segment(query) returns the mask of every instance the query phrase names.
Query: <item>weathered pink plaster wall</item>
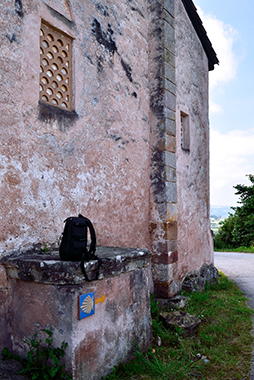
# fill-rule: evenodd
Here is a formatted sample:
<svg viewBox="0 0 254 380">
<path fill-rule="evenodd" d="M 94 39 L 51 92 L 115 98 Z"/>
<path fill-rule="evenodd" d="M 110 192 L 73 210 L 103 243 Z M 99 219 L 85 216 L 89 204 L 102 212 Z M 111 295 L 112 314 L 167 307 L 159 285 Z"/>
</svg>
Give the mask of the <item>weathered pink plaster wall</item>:
<svg viewBox="0 0 254 380">
<path fill-rule="evenodd" d="M 70 8 L 62 1 L 23 0 L 22 12 L 16 7 L 14 1 L 6 0 L 0 4 L 0 26 L 1 38 L 0 67 L 1 85 L 0 108 L 1 115 L 0 126 L 1 139 L 0 154 L 1 183 L 0 187 L 1 205 L 0 252 L 21 248 L 40 242 L 54 243 L 62 232 L 64 219 L 79 212 L 92 219 L 95 224 L 99 245 L 130 246 L 150 246 L 149 227 L 149 136 L 148 113 L 149 109 L 148 72 L 147 12 L 144 0 L 138 0 L 134 3 L 110 0 L 94 1 L 70 0 Z M 45 118 L 39 111 L 39 33 L 41 18 L 73 37 L 74 96 L 76 119 Z M 95 22 L 103 38 L 96 35 Z M 53 10 L 45 4 L 52 5 Z"/>
<path fill-rule="evenodd" d="M 212 244 L 209 216 L 209 132 L 208 109 L 208 59 L 180 0 L 176 0 L 176 60 L 177 104 L 176 114 L 177 136 L 177 175 L 178 241 L 178 276 L 182 279 L 186 273 L 198 269 L 205 263 L 213 263 Z M 181 126 L 180 115 L 181 111 L 189 115 L 190 127 L 190 153 L 181 149 Z"/>
<path fill-rule="evenodd" d="M 24 0 L 16 2 L 6 0 L 0 4 L 1 38 L 0 64 L 1 86 L 0 106 L 1 118 L 0 125 L 1 141 L 0 152 L 1 196 L 0 213 L 2 220 L 0 231 L 0 252 L 26 248 L 36 243 L 55 243 L 62 232 L 64 218 L 80 212 L 93 220 L 97 232 L 99 245 L 127 247 L 143 246 L 152 249 L 155 286 L 157 294 L 167 297 L 179 291 L 182 279 L 187 272 L 199 269 L 203 264 L 212 262 L 212 250 L 209 220 L 209 196 L 208 61 L 203 48 L 180 0 L 129 1 L 61 0 Z M 76 114 L 66 117 L 50 113 L 39 105 L 39 30 L 42 19 L 73 37 L 73 94 Z M 189 154 L 181 150 L 180 110 L 190 115 L 191 147 Z"/>
</svg>

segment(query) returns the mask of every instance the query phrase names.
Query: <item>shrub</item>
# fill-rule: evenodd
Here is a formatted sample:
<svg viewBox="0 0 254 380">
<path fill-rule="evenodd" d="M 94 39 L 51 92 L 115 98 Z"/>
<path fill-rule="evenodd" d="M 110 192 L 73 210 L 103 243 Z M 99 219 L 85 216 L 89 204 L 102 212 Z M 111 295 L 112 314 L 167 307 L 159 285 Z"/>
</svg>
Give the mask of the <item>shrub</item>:
<svg viewBox="0 0 254 380">
<path fill-rule="evenodd" d="M 2 349 L 2 356 L 3 360 L 16 360 L 22 365 L 22 369 L 17 373 L 27 377 L 32 380 L 72 380 L 72 377 L 66 372 L 64 364 L 62 363 L 68 343 L 62 342 L 61 347 L 53 347 L 53 332 L 49 329 L 42 329 L 40 332 L 35 334 L 30 338 L 24 340 L 28 347 L 28 351 L 26 357 L 22 357 L 12 352 L 7 348 Z M 40 338 L 44 334 L 44 339 Z"/>
</svg>

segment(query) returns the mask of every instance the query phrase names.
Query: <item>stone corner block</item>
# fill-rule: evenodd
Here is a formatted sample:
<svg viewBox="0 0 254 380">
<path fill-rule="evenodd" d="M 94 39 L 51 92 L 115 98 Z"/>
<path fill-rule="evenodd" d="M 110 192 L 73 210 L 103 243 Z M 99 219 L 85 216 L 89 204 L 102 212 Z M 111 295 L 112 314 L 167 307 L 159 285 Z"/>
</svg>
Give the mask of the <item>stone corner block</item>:
<svg viewBox="0 0 254 380">
<path fill-rule="evenodd" d="M 152 269 L 153 278 L 156 283 L 156 281 L 163 282 L 170 282 L 172 281 L 174 276 L 175 265 L 174 263 L 172 264 L 153 264 Z"/>
<path fill-rule="evenodd" d="M 171 135 L 166 135 L 165 142 L 165 150 L 170 152 L 175 153 L 176 151 L 176 137 Z"/>
<path fill-rule="evenodd" d="M 165 282 L 163 282 L 155 281 L 154 286 L 155 295 L 156 297 L 165 299 L 173 297 L 180 292 L 181 288 L 181 283 L 177 281 Z"/>
<path fill-rule="evenodd" d="M 164 7 L 174 18 L 175 14 L 175 0 L 164 0 Z"/>
<path fill-rule="evenodd" d="M 177 189 L 176 182 L 166 182 L 166 194 L 167 202 L 177 202 Z"/>
<path fill-rule="evenodd" d="M 165 151 L 165 164 L 173 168 L 176 168 L 176 154 L 173 152 L 171 152 Z"/>
<path fill-rule="evenodd" d="M 177 262 L 178 260 L 178 252 L 176 251 L 169 251 L 165 252 L 165 251 L 160 254 L 154 255 L 152 258 L 152 263 L 155 264 L 165 264 L 163 265 L 173 264 Z"/>
<path fill-rule="evenodd" d="M 176 221 L 177 219 L 177 212 L 178 212 L 177 208 L 177 204 L 175 203 L 167 203 L 167 216 L 166 214 L 167 218 L 168 219 Z"/>
<path fill-rule="evenodd" d="M 176 136 L 176 125 L 175 120 L 166 118 L 165 121 L 165 130 L 167 134 L 174 136 Z M 170 112 L 172 112 L 171 117 L 173 117 L 173 111 Z M 168 113 L 171 111 L 166 111 L 166 113 Z"/>
<path fill-rule="evenodd" d="M 164 75 L 167 80 L 172 82 L 172 83 L 176 85 L 176 70 L 174 66 L 174 65 L 171 64 L 166 62 L 166 60 L 165 59 L 164 68 Z M 175 104 L 175 100 L 176 99 L 172 98 L 169 104 L 172 106 L 169 106 L 166 104 L 168 107 L 169 108 L 175 110 L 176 105 Z"/>
<path fill-rule="evenodd" d="M 171 240 L 176 241 L 177 239 L 177 222 L 175 221 L 171 221 L 171 220 L 164 223 L 164 227 L 165 239 L 167 240 Z"/>
</svg>

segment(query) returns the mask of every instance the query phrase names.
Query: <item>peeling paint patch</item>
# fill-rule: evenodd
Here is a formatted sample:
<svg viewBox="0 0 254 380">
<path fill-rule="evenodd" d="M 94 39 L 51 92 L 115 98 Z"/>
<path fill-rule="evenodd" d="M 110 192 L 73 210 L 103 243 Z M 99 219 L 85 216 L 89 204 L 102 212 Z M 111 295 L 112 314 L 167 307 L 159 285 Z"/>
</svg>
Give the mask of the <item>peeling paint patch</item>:
<svg viewBox="0 0 254 380">
<path fill-rule="evenodd" d="M 97 9 L 103 16 L 108 17 L 109 17 L 108 7 L 103 5 L 99 3 L 97 3 L 96 6 Z"/>
<path fill-rule="evenodd" d="M 23 8 L 22 0 L 15 0 L 15 10 L 17 14 L 21 17 L 25 16 L 24 15 Z"/>
<path fill-rule="evenodd" d="M 6 38 L 11 42 L 9 43 L 16 42 L 17 41 L 16 34 L 14 33 L 12 34 L 6 34 Z"/>
<path fill-rule="evenodd" d="M 98 56 L 97 59 L 97 72 L 100 73 L 104 70 L 103 69 L 104 65 L 103 67 L 104 60 L 102 56 Z"/>
<path fill-rule="evenodd" d="M 94 19 L 93 23 L 92 24 L 92 31 L 94 34 L 98 43 L 104 46 L 106 50 L 108 50 L 111 54 L 115 54 L 113 53 L 117 52 L 117 47 L 115 42 L 112 38 L 113 33 L 114 33 L 112 29 L 110 24 L 108 24 L 107 32 L 104 32 L 102 29 L 101 25 L 97 19 Z"/>
<path fill-rule="evenodd" d="M 116 135 L 114 134 L 110 134 L 109 137 L 113 139 L 113 140 L 117 142 L 118 141 L 122 139 L 121 136 Z"/>
<path fill-rule="evenodd" d="M 91 64 L 93 65 L 94 64 L 92 59 L 89 55 L 85 53 L 84 55 L 88 60 L 90 63 Z"/>
<path fill-rule="evenodd" d="M 119 143 L 118 147 L 121 148 L 125 147 L 124 146 L 124 145 L 129 144 L 129 140 L 126 140 L 121 137 L 121 136 L 115 134 L 111 134 L 108 136 L 116 142 L 120 142 Z"/>
<path fill-rule="evenodd" d="M 141 10 L 132 6 L 131 9 L 132 11 L 137 12 L 143 19 L 145 17 L 144 14 L 140 11 Z"/>
<path fill-rule="evenodd" d="M 132 69 L 129 64 L 127 64 L 121 57 L 121 64 L 126 74 L 126 75 L 130 82 L 133 82 L 132 73 Z"/>
</svg>

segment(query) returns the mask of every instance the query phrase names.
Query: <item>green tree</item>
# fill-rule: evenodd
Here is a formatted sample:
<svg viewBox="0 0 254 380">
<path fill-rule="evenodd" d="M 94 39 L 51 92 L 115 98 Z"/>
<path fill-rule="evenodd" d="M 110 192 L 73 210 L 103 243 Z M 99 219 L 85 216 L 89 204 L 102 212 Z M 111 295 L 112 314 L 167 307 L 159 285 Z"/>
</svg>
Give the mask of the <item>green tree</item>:
<svg viewBox="0 0 254 380">
<path fill-rule="evenodd" d="M 239 195 L 240 199 L 238 202 L 239 206 L 232 208 L 234 213 L 224 220 L 221 225 L 215 237 L 215 247 L 220 249 L 221 248 L 235 248 L 240 246 L 244 246 L 249 247 L 254 245 L 254 175 L 247 175 L 252 185 L 241 185 L 239 184 L 233 187 L 237 190 L 235 195 Z"/>
<path fill-rule="evenodd" d="M 215 236 L 214 240 L 215 248 L 219 249 L 228 248 L 234 248 L 234 245 L 233 240 L 234 242 L 233 232 L 235 224 L 235 216 L 231 214 L 230 215 L 230 216 L 220 223 L 220 226 L 218 231 Z"/>
<path fill-rule="evenodd" d="M 236 216 L 234 229 L 233 232 L 233 236 L 234 242 L 237 246 L 242 245 L 247 247 L 254 245 L 254 175 L 248 175 L 249 181 L 250 179 L 251 184 L 250 186 L 244 185 L 236 185 L 234 188 L 237 190 L 236 195 L 239 195 L 240 199 L 239 203 L 240 206 L 233 208 Z"/>
</svg>

